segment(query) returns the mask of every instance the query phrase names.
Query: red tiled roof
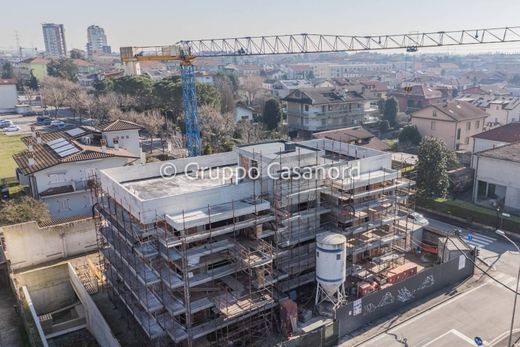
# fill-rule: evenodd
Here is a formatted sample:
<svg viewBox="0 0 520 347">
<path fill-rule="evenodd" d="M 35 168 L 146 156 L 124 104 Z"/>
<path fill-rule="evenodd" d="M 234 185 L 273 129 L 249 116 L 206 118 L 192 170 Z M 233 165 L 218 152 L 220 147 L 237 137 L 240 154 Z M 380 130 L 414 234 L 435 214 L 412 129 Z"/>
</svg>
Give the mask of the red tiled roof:
<svg viewBox="0 0 520 347">
<path fill-rule="evenodd" d="M 16 79 L 12 78 L 14 79 L 0 79 L 0 85 L 16 85 Z"/>
<path fill-rule="evenodd" d="M 114 121 L 102 124 L 97 127 L 100 130 L 104 132 L 113 131 L 134 130 L 134 129 L 138 130 L 144 128 L 140 125 L 126 120 L 116 120 Z"/>
<path fill-rule="evenodd" d="M 495 141 L 511 143 L 520 141 L 520 122 L 514 122 L 516 123 L 511 123 L 498 127 L 492 129 L 475 135 L 472 137 L 483 139 Z"/>
</svg>

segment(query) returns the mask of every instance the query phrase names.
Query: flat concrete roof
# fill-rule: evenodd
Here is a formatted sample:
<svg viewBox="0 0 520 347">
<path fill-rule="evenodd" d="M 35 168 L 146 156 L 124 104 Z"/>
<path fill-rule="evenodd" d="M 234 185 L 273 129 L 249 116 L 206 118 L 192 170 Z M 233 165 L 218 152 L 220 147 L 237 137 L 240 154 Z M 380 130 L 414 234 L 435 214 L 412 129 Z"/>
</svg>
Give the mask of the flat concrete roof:
<svg viewBox="0 0 520 347">
<path fill-rule="evenodd" d="M 301 155 L 310 154 L 314 154 L 320 150 L 311 148 L 305 146 L 305 142 L 301 143 L 297 143 L 282 141 L 274 141 L 270 142 L 241 146 L 240 149 L 253 153 L 253 152 L 268 158 L 279 158 L 280 155 L 283 158 L 291 157 Z"/>
<path fill-rule="evenodd" d="M 174 196 L 203 190 L 231 184 L 233 184 L 229 178 L 229 172 L 237 166 L 232 167 L 218 168 L 213 168 L 211 176 L 209 175 L 209 171 L 203 171 L 192 173 L 179 173 L 174 176 L 165 178 L 160 177 L 138 181 L 122 183 L 122 185 L 134 195 L 143 200 L 155 199 L 168 196 Z"/>
</svg>

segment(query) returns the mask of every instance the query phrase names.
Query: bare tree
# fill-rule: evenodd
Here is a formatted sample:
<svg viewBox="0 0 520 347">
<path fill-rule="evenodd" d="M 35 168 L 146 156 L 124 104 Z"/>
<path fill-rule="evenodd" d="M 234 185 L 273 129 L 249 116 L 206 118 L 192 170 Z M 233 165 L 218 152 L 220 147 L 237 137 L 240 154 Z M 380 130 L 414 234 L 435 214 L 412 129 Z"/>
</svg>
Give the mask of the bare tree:
<svg viewBox="0 0 520 347">
<path fill-rule="evenodd" d="M 233 94 L 233 90 L 228 80 L 226 79 L 216 79 L 216 87 L 219 93 L 221 110 L 222 113 L 229 113 L 227 112 L 235 113 L 235 99 Z"/>
<path fill-rule="evenodd" d="M 23 93 L 25 98 L 30 106 L 32 106 L 32 102 L 34 98 L 38 95 L 38 93 L 35 89 L 25 86 L 23 88 Z"/>
<path fill-rule="evenodd" d="M 71 91 L 74 87 L 75 83 L 61 78 L 53 77 L 48 76 L 43 79 L 41 85 L 41 94 L 44 99 L 45 104 L 54 106 L 55 110 L 55 116 L 57 117 L 59 108 L 65 106 L 68 98 Z"/>
<path fill-rule="evenodd" d="M 255 123 L 248 120 L 240 120 L 236 125 L 236 133 L 242 143 L 248 144 L 252 143 L 256 143 L 264 139 L 264 131 L 263 127 L 261 123 Z"/>
<path fill-rule="evenodd" d="M 230 113 L 222 113 L 218 110 L 208 105 L 204 105 L 199 108 L 200 122 L 200 127 L 203 140 L 208 145 L 216 152 L 228 150 L 235 130 L 234 115 Z"/>
<path fill-rule="evenodd" d="M 252 104 L 258 94 L 262 91 L 262 87 L 263 79 L 259 76 L 246 76 L 241 81 L 241 88 L 245 95 L 248 105 Z"/>
</svg>

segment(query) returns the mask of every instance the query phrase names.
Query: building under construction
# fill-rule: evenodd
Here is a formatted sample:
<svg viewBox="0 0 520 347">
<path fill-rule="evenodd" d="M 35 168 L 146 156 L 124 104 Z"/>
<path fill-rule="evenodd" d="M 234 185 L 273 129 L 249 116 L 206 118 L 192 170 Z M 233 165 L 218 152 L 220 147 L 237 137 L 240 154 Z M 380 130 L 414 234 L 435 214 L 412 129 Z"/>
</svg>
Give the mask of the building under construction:
<svg viewBox="0 0 520 347">
<path fill-rule="evenodd" d="M 328 231 L 343 234 L 346 238 L 346 301 L 376 289 L 374 282 L 405 262 L 405 253 L 414 248 L 414 232 L 421 228 L 406 217 L 413 209 L 414 177 L 403 177 L 400 170 L 392 168 L 391 154 L 325 139 L 297 143 L 278 141 L 238 147 L 232 152 L 136 166 L 103 170 L 92 185 L 100 249 L 107 285 L 111 293 L 123 303 L 150 339 L 169 338 L 176 344 L 189 345 L 208 344 L 221 346 L 261 344 L 283 325 L 278 318 L 278 303 L 289 295 L 302 306 L 313 306 L 316 287 L 316 235 Z"/>
</svg>

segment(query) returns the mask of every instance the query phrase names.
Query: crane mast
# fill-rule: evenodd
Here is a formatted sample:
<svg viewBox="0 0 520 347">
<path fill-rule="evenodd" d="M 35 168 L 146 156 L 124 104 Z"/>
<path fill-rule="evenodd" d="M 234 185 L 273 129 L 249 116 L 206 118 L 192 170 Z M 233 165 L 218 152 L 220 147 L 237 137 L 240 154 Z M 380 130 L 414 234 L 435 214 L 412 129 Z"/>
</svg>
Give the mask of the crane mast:
<svg viewBox="0 0 520 347">
<path fill-rule="evenodd" d="M 193 60 L 199 57 L 225 57 L 265 55 L 352 52 L 378 50 L 390 50 L 403 49 L 409 52 L 415 52 L 420 48 L 430 48 L 448 46 L 479 45 L 483 44 L 520 42 L 520 26 L 511 27 L 483 28 L 464 30 L 442 31 L 405 34 L 393 34 L 354 36 L 342 35 L 302 34 L 279 35 L 193 40 L 182 40 L 173 45 L 165 46 L 121 47 L 121 59 L 125 67 L 125 72 L 130 75 L 140 74 L 139 62 L 148 61 L 162 61 L 175 60 L 180 62 L 186 133 L 186 144 L 189 156 L 197 156 L 201 154 L 201 143 L 197 107 L 196 87 L 195 82 Z"/>
</svg>

